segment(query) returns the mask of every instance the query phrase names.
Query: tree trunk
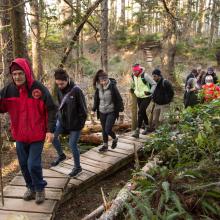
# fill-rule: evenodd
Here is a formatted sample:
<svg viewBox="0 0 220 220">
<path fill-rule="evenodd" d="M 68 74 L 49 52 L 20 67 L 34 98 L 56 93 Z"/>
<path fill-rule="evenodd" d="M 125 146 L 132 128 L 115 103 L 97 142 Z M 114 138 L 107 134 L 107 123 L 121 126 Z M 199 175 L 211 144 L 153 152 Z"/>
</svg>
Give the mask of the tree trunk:
<svg viewBox="0 0 220 220">
<path fill-rule="evenodd" d="M 121 0 L 121 13 L 120 22 L 123 29 L 125 28 L 125 0 Z"/>
<path fill-rule="evenodd" d="M 2 31 L 0 32 L 1 40 L 2 65 L 3 83 L 5 85 L 6 85 L 11 81 L 11 77 L 9 73 L 9 68 L 10 64 L 13 59 L 13 55 L 12 36 L 10 22 L 10 17 L 9 13 L 5 10 L 6 11 L 1 11 L 0 16 L 1 16 L 0 20 L 0 24 L 2 28 Z M 7 0 L 2 0 L 1 3 L 3 5 L 8 5 L 9 7 L 9 1 Z"/>
<path fill-rule="evenodd" d="M 198 31 L 197 32 L 199 35 L 203 33 L 204 31 L 205 14 L 205 0 L 200 0 L 199 11 L 198 27 Z"/>
<path fill-rule="evenodd" d="M 213 2 L 211 13 L 211 20 L 210 33 L 209 44 L 212 45 L 216 31 L 218 23 L 219 19 L 218 21 L 217 10 L 217 5 L 215 0 Z"/>
<path fill-rule="evenodd" d="M 76 75 L 79 80 L 81 78 L 80 67 L 80 61 L 79 63 L 80 57 L 80 40 L 78 37 L 76 44 Z M 81 0 L 76 0 L 76 25 L 78 25 L 80 21 L 81 9 Z"/>
<path fill-rule="evenodd" d="M 31 0 L 33 1 L 30 1 L 31 21 L 31 33 L 32 51 L 32 58 L 33 72 L 35 76 L 36 79 L 41 80 L 43 75 L 42 54 L 41 56 L 40 34 L 40 27 L 39 8 L 39 1 L 35 0 Z"/>
<path fill-rule="evenodd" d="M 101 65 L 103 70 L 108 73 L 108 0 L 103 0 L 103 2 L 101 4 L 101 28 L 100 32 L 101 42 Z"/>
<path fill-rule="evenodd" d="M 177 39 L 176 28 L 176 22 L 175 18 L 176 16 L 176 12 L 177 0 L 163 0 L 164 5 L 166 12 L 166 14 L 164 18 L 164 33 L 162 47 L 162 58 L 161 56 L 162 64 L 162 70 L 165 76 L 172 81 L 175 81 L 174 66 L 174 61 L 176 53 L 176 43 Z"/>
<path fill-rule="evenodd" d="M 113 35 L 116 28 L 116 9 L 115 11 L 116 0 L 111 0 L 110 3 L 110 10 L 109 25 L 109 30 L 110 40 L 112 36 Z"/>
<path fill-rule="evenodd" d="M 132 93 L 131 95 L 132 97 L 132 110 L 131 108 L 132 113 L 132 117 L 131 121 L 132 119 L 131 129 L 134 130 L 137 128 L 137 99 L 135 95 L 135 94 Z"/>
<path fill-rule="evenodd" d="M 25 23 L 24 4 L 24 0 L 10 0 L 10 7 L 14 7 L 10 12 L 10 16 L 12 31 L 13 51 L 14 58 L 19 57 L 21 57 L 29 59 L 29 58 L 27 50 L 27 42 L 26 27 Z"/>
</svg>

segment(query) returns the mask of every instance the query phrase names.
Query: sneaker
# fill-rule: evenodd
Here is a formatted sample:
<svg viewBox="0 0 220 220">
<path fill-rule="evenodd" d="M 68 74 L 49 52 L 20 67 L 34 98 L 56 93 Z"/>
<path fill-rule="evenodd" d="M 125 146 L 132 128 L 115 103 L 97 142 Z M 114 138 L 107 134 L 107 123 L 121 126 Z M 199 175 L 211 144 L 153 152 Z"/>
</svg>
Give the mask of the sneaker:
<svg viewBox="0 0 220 220">
<path fill-rule="evenodd" d="M 56 166 L 62 161 L 66 159 L 66 155 L 64 154 L 60 155 L 57 157 L 58 158 L 54 160 L 51 164 L 51 166 Z"/>
<path fill-rule="evenodd" d="M 44 202 L 45 200 L 45 190 L 43 189 L 42 191 L 38 192 L 36 192 L 36 197 L 35 202 L 36 204 L 40 204 Z"/>
<path fill-rule="evenodd" d="M 116 139 L 113 139 L 112 143 L 111 148 L 114 149 L 117 147 L 118 137 L 114 138 Z"/>
<path fill-rule="evenodd" d="M 108 146 L 103 145 L 99 150 L 99 152 L 104 152 L 108 151 Z"/>
<path fill-rule="evenodd" d="M 82 168 L 81 167 L 79 168 L 73 168 L 73 169 L 69 174 L 70 177 L 74 177 L 77 176 L 81 171 L 82 173 Z"/>
<path fill-rule="evenodd" d="M 28 188 L 26 192 L 24 193 L 23 198 L 25 201 L 29 201 L 35 199 L 36 194 L 37 193 Z"/>
<path fill-rule="evenodd" d="M 140 133 L 139 129 L 136 129 L 133 135 L 132 136 L 132 137 L 137 138 L 139 138 L 139 133 Z"/>
</svg>

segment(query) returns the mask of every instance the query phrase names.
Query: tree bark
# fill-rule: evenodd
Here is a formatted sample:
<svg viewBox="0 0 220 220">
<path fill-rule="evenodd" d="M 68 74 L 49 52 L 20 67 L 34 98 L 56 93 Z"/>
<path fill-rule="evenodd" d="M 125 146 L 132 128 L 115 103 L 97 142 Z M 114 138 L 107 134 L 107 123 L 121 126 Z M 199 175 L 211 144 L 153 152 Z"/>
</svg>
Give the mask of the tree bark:
<svg viewBox="0 0 220 220">
<path fill-rule="evenodd" d="M 197 33 L 200 34 L 202 34 L 204 31 L 205 13 L 205 0 L 200 0 L 199 9 L 199 14 L 198 25 L 198 29 Z"/>
<path fill-rule="evenodd" d="M 31 1 L 30 2 L 31 20 L 31 33 L 32 51 L 32 58 L 33 72 L 35 76 L 36 79 L 41 80 L 41 79 L 43 75 L 43 70 L 42 57 L 40 41 L 40 27 L 39 8 L 39 1 L 37 0 L 33 0 Z"/>
<path fill-rule="evenodd" d="M 175 81 L 174 65 L 174 61 L 176 53 L 176 47 L 177 35 L 176 31 L 177 27 L 176 20 L 176 14 L 177 0 L 163 0 L 164 8 L 166 13 L 164 19 L 164 33 L 162 47 L 162 58 L 161 56 L 162 64 L 162 70 L 165 76 L 172 81 Z"/>
<path fill-rule="evenodd" d="M 0 32 L 2 56 L 2 64 L 3 84 L 6 85 L 10 82 L 11 82 L 11 77 L 9 73 L 9 68 L 10 64 L 13 59 L 13 53 L 12 36 L 10 22 L 10 16 L 7 10 L 0 12 L 1 19 L 0 17 L 0 24 L 2 28 L 1 32 Z M 7 4 L 9 8 L 9 0 L 2 0 L 1 3 L 6 6 Z"/>
<path fill-rule="evenodd" d="M 121 25 L 124 29 L 125 27 L 125 0 L 121 0 L 121 15 L 120 19 Z"/>
<path fill-rule="evenodd" d="M 100 32 L 101 42 L 101 65 L 103 70 L 108 73 L 108 0 L 103 0 L 103 2 L 101 4 L 101 28 Z"/>
<path fill-rule="evenodd" d="M 211 13 L 211 20 L 210 33 L 209 44 L 212 45 L 216 32 L 217 26 L 219 25 L 218 23 L 219 19 L 218 21 L 217 10 L 217 5 L 215 0 L 213 0 L 213 3 Z"/>
<path fill-rule="evenodd" d="M 29 58 L 27 50 L 27 41 L 26 28 L 25 21 L 24 4 L 24 0 L 10 0 L 10 7 L 15 7 L 11 10 L 10 11 L 10 16 L 12 31 L 13 50 L 13 54 L 14 58 L 19 57 L 21 57 L 29 59 Z"/>
</svg>

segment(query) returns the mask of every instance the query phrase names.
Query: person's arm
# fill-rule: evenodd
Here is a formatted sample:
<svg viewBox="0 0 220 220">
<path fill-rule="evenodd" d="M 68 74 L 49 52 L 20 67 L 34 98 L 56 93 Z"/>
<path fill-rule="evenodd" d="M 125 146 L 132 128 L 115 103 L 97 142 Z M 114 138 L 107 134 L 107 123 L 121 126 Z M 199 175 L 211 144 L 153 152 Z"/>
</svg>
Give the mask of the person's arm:
<svg viewBox="0 0 220 220">
<path fill-rule="evenodd" d="M 166 89 L 169 94 L 170 100 L 171 102 L 174 96 L 174 90 L 172 85 L 168 80 L 164 80 L 165 89 Z"/>
<path fill-rule="evenodd" d="M 79 117 L 85 120 L 86 120 L 88 111 L 87 108 L 85 97 L 81 89 L 80 88 L 76 88 L 77 92 L 76 90 L 77 98 L 77 102 L 79 114 Z"/>
<path fill-rule="evenodd" d="M 144 75 L 145 80 L 151 85 L 150 93 L 153 94 L 153 93 L 155 89 L 157 84 L 153 79 L 151 76 L 146 73 Z"/>
<path fill-rule="evenodd" d="M 124 107 L 123 100 L 119 91 L 117 87 L 118 86 L 114 86 L 114 90 L 116 91 L 114 91 L 117 98 L 118 105 L 119 109 L 119 112 L 123 112 L 124 111 Z"/>
</svg>

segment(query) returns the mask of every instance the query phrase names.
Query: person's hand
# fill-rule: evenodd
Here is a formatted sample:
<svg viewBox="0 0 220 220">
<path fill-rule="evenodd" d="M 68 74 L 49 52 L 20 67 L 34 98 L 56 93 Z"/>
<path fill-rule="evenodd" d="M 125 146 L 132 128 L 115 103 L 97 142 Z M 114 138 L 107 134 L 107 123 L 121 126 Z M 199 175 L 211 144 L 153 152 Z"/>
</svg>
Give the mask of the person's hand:
<svg viewBox="0 0 220 220">
<path fill-rule="evenodd" d="M 47 132 L 46 135 L 45 141 L 48 143 L 52 143 L 52 142 L 54 138 L 54 134 L 50 132 Z"/>
</svg>

